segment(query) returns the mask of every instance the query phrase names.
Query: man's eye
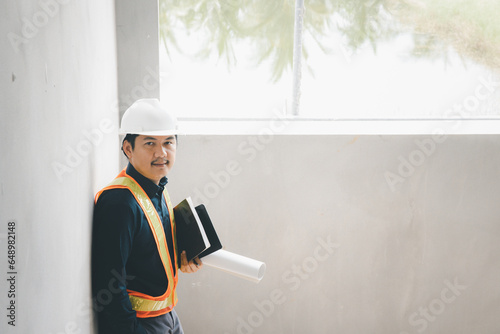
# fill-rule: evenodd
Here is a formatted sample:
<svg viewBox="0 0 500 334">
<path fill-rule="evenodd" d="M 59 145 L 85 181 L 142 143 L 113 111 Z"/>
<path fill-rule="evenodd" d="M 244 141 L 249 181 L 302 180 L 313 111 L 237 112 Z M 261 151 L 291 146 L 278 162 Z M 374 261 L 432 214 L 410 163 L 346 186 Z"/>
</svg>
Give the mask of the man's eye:
<svg viewBox="0 0 500 334">
<path fill-rule="evenodd" d="M 147 142 L 146 144 L 147 146 L 151 146 L 155 143 L 151 142 Z"/>
</svg>

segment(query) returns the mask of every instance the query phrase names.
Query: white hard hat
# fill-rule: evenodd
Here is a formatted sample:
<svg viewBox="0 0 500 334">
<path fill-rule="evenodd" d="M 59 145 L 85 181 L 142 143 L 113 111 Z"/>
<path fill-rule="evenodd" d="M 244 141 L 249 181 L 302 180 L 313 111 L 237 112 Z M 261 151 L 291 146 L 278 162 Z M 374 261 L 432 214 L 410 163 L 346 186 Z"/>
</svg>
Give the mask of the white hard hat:
<svg viewBox="0 0 500 334">
<path fill-rule="evenodd" d="M 178 134 L 177 121 L 175 117 L 167 112 L 160 104 L 159 100 L 155 98 L 144 98 L 136 101 L 126 110 L 122 118 L 119 134 L 133 134 L 159 136 L 165 136 Z"/>
</svg>

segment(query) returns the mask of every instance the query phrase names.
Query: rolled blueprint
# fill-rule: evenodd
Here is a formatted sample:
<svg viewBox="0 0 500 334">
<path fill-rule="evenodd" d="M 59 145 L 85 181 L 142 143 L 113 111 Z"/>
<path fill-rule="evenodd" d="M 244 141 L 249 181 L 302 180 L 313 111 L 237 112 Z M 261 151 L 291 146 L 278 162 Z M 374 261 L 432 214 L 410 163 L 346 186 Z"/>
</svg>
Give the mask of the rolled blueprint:
<svg viewBox="0 0 500 334">
<path fill-rule="evenodd" d="M 239 277 L 258 283 L 263 278 L 266 268 L 265 263 L 240 255 L 221 249 L 202 258 L 202 264 L 222 270 Z"/>
</svg>

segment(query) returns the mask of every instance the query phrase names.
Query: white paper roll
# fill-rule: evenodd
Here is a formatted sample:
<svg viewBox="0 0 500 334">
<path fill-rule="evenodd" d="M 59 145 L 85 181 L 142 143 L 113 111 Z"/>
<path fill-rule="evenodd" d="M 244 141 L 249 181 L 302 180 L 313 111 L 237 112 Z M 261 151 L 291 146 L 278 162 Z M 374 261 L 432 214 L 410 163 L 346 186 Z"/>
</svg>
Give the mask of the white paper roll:
<svg viewBox="0 0 500 334">
<path fill-rule="evenodd" d="M 258 283 L 263 277 L 265 273 L 266 267 L 265 263 L 240 255 L 221 249 L 206 256 L 201 259 L 204 265 L 207 265 L 222 270 L 239 277 Z"/>
</svg>

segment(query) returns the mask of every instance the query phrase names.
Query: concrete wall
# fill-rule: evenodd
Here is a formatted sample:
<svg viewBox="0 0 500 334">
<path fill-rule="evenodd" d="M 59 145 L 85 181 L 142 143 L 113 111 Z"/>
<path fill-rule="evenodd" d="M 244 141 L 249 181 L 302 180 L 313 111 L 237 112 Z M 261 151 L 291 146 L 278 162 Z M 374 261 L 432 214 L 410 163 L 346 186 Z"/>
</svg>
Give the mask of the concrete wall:
<svg viewBox="0 0 500 334">
<path fill-rule="evenodd" d="M 159 97 L 159 43 L 158 0 L 144 0 L 142 1 L 116 1 L 117 58 L 118 72 L 118 87 L 120 106 L 120 116 L 136 100 L 142 98 Z"/>
<path fill-rule="evenodd" d="M 500 232 L 498 199 L 500 195 L 500 141 L 498 136 L 205 136 L 180 137 L 177 160 L 169 180 L 169 190 L 175 203 L 190 195 L 196 203 L 205 202 L 226 249 L 267 262 L 267 274 L 258 285 L 207 267 L 193 275 L 181 275 L 177 310 L 187 333 L 259 333 L 398 333 L 499 333 L 500 287 Z"/>
<path fill-rule="evenodd" d="M 0 333 L 92 333 L 92 323 L 90 293 L 90 240 L 92 207 L 94 191 L 114 176 L 118 168 L 117 133 L 118 119 L 116 44 L 113 1 L 105 0 L 74 1 L 68 0 L 20 1 L 6 0 L 0 2 L 0 114 L 0 156 L 0 266 L 1 270 L 0 297 L 1 312 Z M 15 262 L 11 269 L 7 265 L 9 224 L 13 227 L 15 222 Z M 9 324 L 11 311 L 6 309 L 15 302 L 15 327 Z M 16 296 L 9 297 L 8 291 L 13 291 Z"/>
</svg>

